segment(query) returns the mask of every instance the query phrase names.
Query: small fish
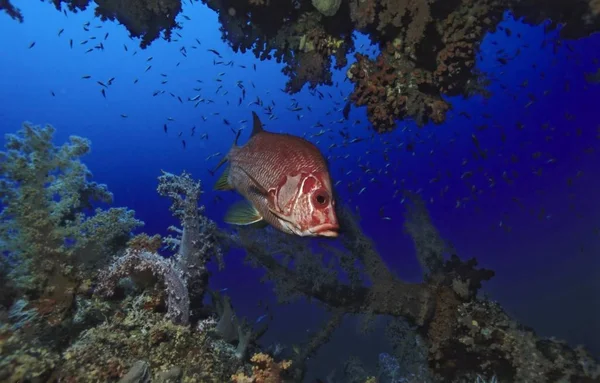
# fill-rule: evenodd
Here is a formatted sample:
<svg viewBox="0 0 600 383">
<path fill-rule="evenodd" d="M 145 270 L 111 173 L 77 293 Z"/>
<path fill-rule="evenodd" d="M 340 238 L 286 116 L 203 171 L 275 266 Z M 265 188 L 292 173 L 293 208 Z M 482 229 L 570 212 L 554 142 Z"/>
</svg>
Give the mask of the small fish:
<svg viewBox="0 0 600 383">
<path fill-rule="evenodd" d="M 349 100 L 345 105 L 343 109 L 343 116 L 345 120 L 348 120 L 349 116 L 349 114 L 351 106 L 351 102 Z"/>
<path fill-rule="evenodd" d="M 34 41 L 30 43 L 28 47 L 28 49 L 30 49 L 34 47 L 36 43 L 35 41 Z"/>
<path fill-rule="evenodd" d="M 238 225 L 269 224 L 286 233 L 302 236 L 317 236 L 334 237 L 338 235 L 339 225 L 335 210 L 335 203 L 330 175 L 325 159 L 317 147 L 305 139 L 291 135 L 266 132 L 259 118 L 253 111 L 253 130 L 249 141 L 243 146 L 236 145 L 242 130 L 237 131 L 236 139 L 229 153 L 222 159 L 217 167 L 228 161 L 229 165 L 215 185 L 216 190 L 236 190 L 248 200 L 233 206 L 226 215 L 225 222 Z"/>
<path fill-rule="evenodd" d="M 213 49 L 208 49 L 206 50 L 216 55 L 220 58 L 222 57 L 220 53 L 217 51 Z"/>
</svg>

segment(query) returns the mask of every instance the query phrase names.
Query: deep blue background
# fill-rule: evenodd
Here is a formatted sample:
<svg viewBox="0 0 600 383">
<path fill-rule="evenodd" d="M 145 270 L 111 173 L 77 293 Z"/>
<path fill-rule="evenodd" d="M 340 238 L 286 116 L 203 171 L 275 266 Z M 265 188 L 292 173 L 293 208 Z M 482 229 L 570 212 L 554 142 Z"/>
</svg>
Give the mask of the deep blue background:
<svg viewBox="0 0 600 383">
<path fill-rule="evenodd" d="M 410 238 L 404 233 L 402 197 L 391 198 L 403 179 L 405 188 L 420 192 L 427 200 L 434 222 L 463 258 L 477 257 L 482 266 L 496 270 L 496 276 L 484 289 L 520 321 L 535 328 L 542 335 L 554 335 L 573 344 L 584 343 L 598 355 L 600 351 L 600 179 L 600 144 L 600 85 L 585 83 L 584 74 L 599 68 L 592 60 L 600 55 L 600 35 L 557 46 L 556 33 L 544 35 L 542 27 L 529 27 L 507 17 L 503 24 L 513 31 L 509 38 L 501 30 L 484 38 L 478 67 L 492 75 L 491 98 L 451 99 L 454 108 L 443 125 L 418 128 L 410 121 L 400 123 L 397 131 L 342 148 L 339 128 L 361 120 L 349 129 L 354 137 L 371 138 L 364 109 L 352 109 L 349 121 L 338 123 L 345 100 L 352 88 L 344 78 L 346 69 L 334 73 L 336 86 L 318 88 L 326 95 L 322 101 L 305 90 L 292 97 L 281 92 L 286 80 L 276 62 L 259 62 L 250 54 L 235 54 L 221 41 L 216 15 L 204 6 L 185 4 L 184 13 L 191 18 L 171 43 L 158 41 L 145 51 L 129 38 L 124 27 L 93 18 L 93 11 L 64 15 L 48 4 L 28 1 L 14 1 L 26 16 L 23 25 L 0 13 L 0 133 L 16 132 L 23 121 L 55 125 L 57 145 L 75 133 L 92 140 L 92 153 L 84 159 L 97 181 L 107 184 L 115 196 L 115 205 L 131 207 L 146 224 L 144 232 L 165 234 L 167 226 L 175 223 L 168 210 L 169 202 L 155 194 L 160 168 L 173 172 L 188 171 L 206 184 L 203 199 L 209 217 L 219 222 L 228 204 L 240 198 L 232 193 L 220 193 L 224 200 L 214 204 L 213 179 L 207 171 L 218 163 L 220 156 L 205 160 L 210 154 L 227 152 L 235 135 L 222 121 L 225 117 L 237 129 L 253 110 L 259 112 L 268 130 L 308 135 L 330 158 L 334 181 L 340 180 L 341 200 L 360 210 L 364 230 L 371 236 L 390 267 L 407 280 L 419 281 L 420 273 Z M 258 284 L 262 272 L 243 265 L 240 252 L 226 256 L 226 270 L 210 280 L 214 288 L 227 288 L 239 313 L 255 318 L 264 313 L 256 305 L 259 299 L 272 300 L 271 286 Z M 380 334 L 358 335 L 355 321 L 349 320 L 314 360 L 315 372 L 322 377 L 351 354 L 362 355 L 368 363 L 375 363 L 378 353 L 386 349 Z M 288 345 L 302 341 L 321 324 L 321 310 L 300 302 L 277 308 L 266 342 L 279 341 Z M 278 120 L 269 121 L 257 106 L 247 104 L 258 96 L 268 105 L 273 101 Z M 215 66 L 209 48 L 218 50 L 225 61 L 234 60 L 234 67 Z M 476 159 L 472 133 L 488 154 L 487 159 Z M 246 100 L 238 107 L 238 80 L 242 80 L 247 91 Z M 194 105 L 186 100 L 199 94 L 215 103 Z M 333 131 L 318 137 L 310 137 L 321 129 L 311 127 L 318 121 Z M 104 98 L 96 81 L 106 82 L 115 77 Z M 294 98 L 305 109 L 296 113 L 287 110 Z M 500 48 L 502 57 L 516 57 L 503 66 L 496 59 Z M 105 49 L 84 53 L 102 40 Z M 405 151 L 407 141 L 415 143 L 415 153 Z M 392 220 L 381 220 L 379 213 L 381 207 Z M 504 171 L 515 181 L 509 184 L 503 180 Z M 387 147 L 389 158 L 388 168 L 382 154 Z M 183 151 L 178 132 L 188 143 Z M 83 24 L 90 21 L 90 32 L 83 31 Z M 178 50 L 184 45 L 187 50 L 187 59 Z M 373 173 L 367 174 L 358 165 L 369 167 Z M 367 39 L 357 35 L 357 47 Z M 196 135 L 190 138 L 190 129 L 196 125 Z M 527 107 L 530 94 L 537 100 Z M 153 91 L 168 91 L 153 98 Z M 242 135 L 242 143 L 248 137 L 249 128 Z M 487 131 L 475 129 L 487 123 Z M 354 182 L 352 190 L 342 186 Z M 182 105 L 170 92 L 184 100 Z M 170 133 L 162 132 L 166 122 Z M 339 147 L 327 149 L 334 141 Z M 199 137 L 208 132 L 208 141 Z M 459 115 L 466 111 L 472 119 Z M 472 177 L 461 177 L 470 170 Z"/>
</svg>

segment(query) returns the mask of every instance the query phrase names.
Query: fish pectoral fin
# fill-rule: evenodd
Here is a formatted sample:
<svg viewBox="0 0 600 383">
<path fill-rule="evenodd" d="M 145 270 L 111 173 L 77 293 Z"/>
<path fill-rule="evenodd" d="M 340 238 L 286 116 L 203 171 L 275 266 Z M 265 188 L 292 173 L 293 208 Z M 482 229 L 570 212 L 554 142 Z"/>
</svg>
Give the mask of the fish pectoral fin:
<svg viewBox="0 0 600 383">
<path fill-rule="evenodd" d="M 228 180 L 230 167 L 227 167 L 216 182 L 213 189 L 216 190 L 220 190 L 224 191 L 229 190 L 234 190 L 233 186 L 229 184 Z"/>
<path fill-rule="evenodd" d="M 261 222 L 263 218 L 253 205 L 246 201 L 240 201 L 231 206 L 227 212 L 224 219 L 226 223 L 237 225 L 249 225 Z"/>
</svg>

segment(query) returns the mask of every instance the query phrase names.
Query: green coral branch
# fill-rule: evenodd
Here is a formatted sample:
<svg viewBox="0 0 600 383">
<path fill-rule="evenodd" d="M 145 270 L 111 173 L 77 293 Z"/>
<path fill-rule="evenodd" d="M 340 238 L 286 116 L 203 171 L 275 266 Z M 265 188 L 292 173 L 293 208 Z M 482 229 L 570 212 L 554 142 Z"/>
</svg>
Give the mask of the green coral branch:
<svg viewBox="0 0 600 383">
<path fill-rule="evenodd" d="M 55 130 L 50 124 L 42 127 L 24 123 L 21 130 L 15 134 L 6 135 L 5 151 L 0 152 L 0 241 L 3 251 L 8 254 L 11 266 L 11 276 L 18 288 L 40 296 L 49 287 L 50 280 L 56 277 L 79 274 L 87 270 L 110 257 L 116 249 L 125 243 L 131 231 L 144 224 L 133 217 L 133 212 L 127 209 L 91 210 L 95 202 L 112 203 L 112 196 L 106 186 L 88 181 L 92 174 L 79 158 L 90 152 L 90 141 L 73 135 L 68 142 L 59 147 L 53 145 L 52 140 Z"/>
</svg>

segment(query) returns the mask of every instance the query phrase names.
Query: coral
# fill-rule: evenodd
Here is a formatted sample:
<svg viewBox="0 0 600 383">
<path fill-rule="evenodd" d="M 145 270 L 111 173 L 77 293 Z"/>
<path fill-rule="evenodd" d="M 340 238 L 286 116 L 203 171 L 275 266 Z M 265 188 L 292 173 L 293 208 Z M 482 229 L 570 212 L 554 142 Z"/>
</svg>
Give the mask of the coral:
<svg viewBox="0 0 600 383">
<path fill-rule="evenodd" d="M 208 284 L 208 274 L 207 265 L 212 260 L 217 262 L 219 269 L 224 267 L 222 250 L 219 243 L 216 224 L 203 215 L 205 207 L 198 204 L 202 191 L 200 181 L 194 181 L 189 174 L 184 172 L 180 175 L 164 172 L 158 179 L 159 183 L 157 191 L 161 196 L 168 197 L 172 202 L 170 209 L 174 215 L 181 223 L 181 229 L 173 226 L 168 228 L 177 234 L 176 238 L 171 236 L 164 239 L 164 243 L 172 250 L 177 250 L 174 258 L 179 268 L 183 273 L 183 278 L 187 283 L 190 299 L 201 304 Z"/>
<path fill-rule="evenodd" d="M 409 116 L 416 119 L 417 123 L 421 125 L 430 120 L 439 123 L 444 121 L 449 105 L 437 95 L 433 95 L 428 91 L 423 91 L 423 87 L 433 84 L 434 80 L 431 73 L 416 68 L 414 62 L 407 55 L 399 53 L 397 44 L 388 43 L 385 50 L 374 61 L 363 55 L 355 54 L 357 60 L 347 72 L 347 78 L 355 84 L 354 90 L 350 96 L 351 100 L 358 106 L 366 105 L 369 118 L 374 130 L 381 132 L 389 131 L 396 127 L 396 120 Z"/>
<path fill-rule="evenodd" d="M 0 214 L 0 239 L 10 259 L 11 278 L 18 288 L 35 297 L 64 302 L 61 306 L 69 307 L 76 286 L 81 281 L 92 276 L 99 265 L 104 265 L 112 254 L 123 248 L 129 237 L 131 231 L 144 223 L 134 219 L 132 210 L 113 208 L 106 210 L 92 208 L 94 202 L 112 203 L 112 195 L 105 186 L 88 181 L 91 174 L 79 158 L 90 151 L 90 142 L 74 135 L 68 143 L 56 148 L 52 143 L 54 128 L 48 125 L 43 128 L 26 123 L 17 135 L 7 135 L 6 151 L 0 153 L 0 192 L 3 208 Z"/>
<path fill-rule="evenodd" d="M 252 367 L 252 376 L 247 376 L 242 373 L 238 373 L 231 376 L 232 381 L 236 383 L 279 383 L 283 382 L 281 374 L 291 366 L 291 362 L 287 361 L 275 362 L 273 358 L 270 355 L 262 353 L 257 353 L 252 356 L 250 360 L 254 365 Z"/>
<path fill-rule="evenodd" d="M 10 1 L 11 0 L 0 0 L 0 10 L 4 10 L 11 18 L 18 21 L 22 23 L 23 21 L 23 16 L 21 12 L 18 8 L 14 7 Z"/>
<path fill-rule="evenodd" d="M 155 313 L 141 309 L 132 301 L 124 303 L 124 311 L 118 311 L 107 321 L 99 326 L 89 329 L 71 346 L 63 353 L 63 362 L 58 372 L 59 379 L 66 381 L 91 382 L 104 382 L 115 381 L 122 377 L 134 367 L 139 368 L 145 365 L 149 375 L 155 378 L 159 375 L 164 376 L 167 372 L 173 374 L 179 371 L 182 381 L 191 382 L 226 382 L 238 367 L 239 363 L 233 354 L 233 349 L 219 340 L 213 340 L 207 332 L 199 332 L 188 327 L 176 325 L 159 313 Z"/>
<path fill-rule="evenodd" d="M 198 202 L 202 191 L 200 181 L 195 181 L 185 172 L 181 175 L 164 172 L 159 178 L 158 193 L 171 199 L 172 203 L 170 209 L 181 222 L 181 229 L 173 226 L 168 228 L 178 235 L 162 239 L 168 248 L 177 252 L 168 259 L 157 253 L 160 243 L 160 236 L 150 237 L 144 234 L 133 238 L 129 243 L 129 247 L 125 253 L 116 256 L 112 265 L 101 272 L 97 292 L 105 296 L 113 295 L 120 280 L 131 275 L 144 276 L 152 275 L 164 285 L 167 296 L 168 317 L 176 323 L 185 324 L 189 322 L 191 309 L 200 308 L 207 288 L 209 275 L 207 265 L 212 260 L 216 260 L 221 269 L 223 266 L 222 251 L 218 242 L 217 228 L 214 222 L 203 216 L 204 206 L 199 206 Z M 191 301 L 196 302 L 194 306 L 189 305 Z"/>
<path fill-rule="evenodd" d="M 190 300 L 186 283 L 178 264 L 171 259 L 166 259 L 158 254 L 145 251 L 136 251 L 128 248 L 125 254 L 117 257 L 114 262 L 109 268 L 102 271 L 98 279 L 99 283 L 96 292 L 105 296 L 111 296 L 116 291 L 117 285 L 121 279 L 128 277 L 146 273 L 158 278 L 160 282 L 164 284 L 167 295 L 167 316 L 176 323 L 185 324 L 189 323 L 190 309 Z"/>
<path fill-rule="evenodd" d="M 78 158 L 89 151 L 89 141 L 73 136 L 69 143 L 57 148 L 52 143 L 53 127 L 40 128 L 26 124 L 18 134 L 7 136 L 6 152 L 1 152 L 2 227 L 0 241 L 9 258 L 1 257 L 2 297 L 0 304 L 0 381 L 38 381 L 151 381 L 224 382 L 237 371 L 251 371 L 250 366 L 244 366 L 247 353 L 258 349 L 256 342 L 268 327 L 265 323 L 258 331 L 235 315 L 228 298 L 216 303 L 216 307 L 203 306 L 202 299 L 208 284 L 207 262 L 214 260 L 222 266 L 221 242 L 226 236 L 218 232 L 216 224 L 203 216 L 204 207 L 197 204 L 202 192 L 201 185 L 187 174 L 177 175 L 164 172 L 159 179 L 158 193 L 172 200 L 171 210 L 181 223 L 181 228 L 170 228 L 177 236 L 164 238 L 142 234 L 131 238 L 130 231 L 140 224 L 127 209 L 94 210 L 94 202 L 112 202 L 112 196 L 104 185 L 88 182 L 90 173 Z M 264 361 L 257 361 L 264 368 L 256 372 L 263 379 L 279 365 L 264 365 Z M 162 242 L 176 252 L 169 259 L 158 255 Z M 199 299 L 194 326 L 190 326 L 192 313 L 191 294 Z M 220 315 L 218 322 L 212 315 L 215 309 Z M 12 279 L 17 275 L 21 277 L 15 284 Z M 109 266 L 109 255 L 113 255 L 113 262 Z"/>
<path fill-rule="evenodd" d="M 566 3 L 559 1 L 531 0 L 509 1 L 509 8 L 514 14 L 517 19 L 523 18 L 524 22 L 537 25 L 548 21 L 552 22 L 550 27 L 555 27 L 561 23 L 560 37 L 564 39 L 575 39 L 587 36 L 597 32 L 600 25 L 600 6 L 597 0 L 583 0 L 574 2 Z"/>
<path fill-rule="evenodd" d="M 163 33 L 165 40 L 170 41 L 173 30 L 182 28 L 175 20 L 183 8 L 180 0 L 131 0 L 127 1 L 111 0 L 93 0 L 96 5 L 95 11 L 95 15 L 103 21 L 109 20 L 118 22 L 126 27 L 129 32 L 131 37 L 141 38 L 140 48 L 146 48 Z M 67 8 L 73 12 L 85 10 L 90 4 L 91 0 L 51 0 L 54 4 L 57 10 L 62 10 L 62 3 L 66 3 Z"/>
<path fill-rule="evenodd" d="M 130 0 L 126 2 L 118 0 L 95 0 L 98 5 L 94 13 L 103 20 L 117 20 L 126 27 L 132 37 L 141 37 L 141 48 L 145 48 L 158 38 L 162 31 L 165 40 L 171 41 L 172 30 L 181 28 L 175 20 L 177 16 L 182 10 L 182 5 L 180 0 Z"/>
<path fill-rule="evenodd" d="M 0 381 L 8 383 L 48 381 L 54 369 L 59 363 L 60 359 L 60 355 L 42 344 L 38 341 L 32 341 L 23 335 L 23 329 L 15 329 L 0 323 Z"/>
<path fill-rule="evenodd" d="M 274 58 L 286 64 L 283 71 L 290 79 L 286 87 L 288 93 L 297 93 L 306 83 L 313 89 L 319 85 L 330 85 L 332 55 L 342 63 L 337 68 L 345 66 L 344 57 L 354 49 L 350 36 L 354 30 L 367 34 L 381 52 L 377 60 L 369 60 L 364 56 L 356 54 L 357 61 L 348 73 L 355 86 L 351 101 L 358 106 L 366 105 L 370 121 L 377 132 L 385 132 L 395 128 L 397 119 L 413 118 L 421 125 L 429 122 L 442 123 L 451 106 L 442 96 L 471 95 L 469 86 L 479 80 L 475 67 L 476 52 L 485 33 L 494 30 L 507 9 L 514 9 L 517 14 L 526 15 L 531 22 L 538 24 L 549 16 L 558 23 L 562 20 L 568 20 L 569 37 L 600 29 L 600 16 L 594 12 L 597 0 L 582 1 L 570 8 L 559 2 L 544 2 L 540 0 L 484 0 L 480 1 L 466 0 L 451 2 L 424 0 L 350 0 L 338 8 L 339 1 L 332 0 L 290 1 L 272 2 L 255 7 L 244 4 L 247 0 L 224 2 L 213 0 L 202 0 L 211 8 L 218 12 L 224 40 L 236 51 L 252 50 L 261 60 Z M 327 40 L 344 42 L 334 49 L 313 49 L 327 44 Z M 321 12 L 312 12 L 315 7 Z"/>
<path fill-rule="evenodd" d="M 158 252 L 162 245 L 163 240 L 160 235 L 156 234 L 151 237 L 145 233 L 140 233 L 128 241 L 127 246 L 128 248 L 135 252 L 139 252 L 146 251 L 152 253 L 158 253 Z"/>
<path fill-rule="evenodd" d="M 236 52 L 250 51 L 261 60 L 275 59 L 285 64 L 283 71 L 290 79 L 285 92 L 296 93 L 307 83 L 313 89 L 319 85 L 331 85 L 331 63 L 336 59 L 336 69 L 345 67 L 347 55 L 355 50 L 352 36 L 355 31 L 363 33 L 379 48 L 393 81 L 382 84 L 371 81 L 379 93 L 381 107 L 377 108 L 374 101 L 364 102 L 376 97 L 368 84 L 356 81 L 353 101 L 357 106 L 366 105 L 370 121 L 378 133 L 394 129 L 396 120 L 414 118 L 419 124 L 443 122 L 450 106 L 443 96 L 471 95 L 470 85 L 476 82 L 479 75 L 475 68 L 476 54 L 480 43 L 487 32 L 495 30 L 506 11 L 511 10 L 516 18 L 537 25 L 550 19 L 552 27 L 562 26 L 559 32 L 563 38 L 579 38 L 600 30 L 600 0 L 579 0 L 574 2 L 535 0 L 458 0 L 452 2 L 436 0 L 331 0 L 201 0 L 217 13 L 223 40 Z M 145 48 L 162 34 L 170 42 L 172 31 L 181 27 L 175 20 L 182 8 L 181 0 L 96 0 L 95 14 L 103 20 L 120 21 L 134 37 L 142 37 L 141 47 Z M 91 0 L 52 0 L 58 10 L 64 2 L 72 12 L 85 9 Z M 12 17 L 19 19 L 20 15 L 8 0 L 0 0 L 0 9 L 8 10 Z M 369 66 L 357 55 L 359 69 L 379 71 L 377 58 Z M 385 52 L 390 43 L 396 52 Z M 314 45 L 328 48 L 313 50 Z M 408 84 L 409 89 L 399 89 Z"/>
<path fill-rule="evenodd" d="M 300 52 L 291 64 L 283 69 L 284 74 L 291 76 L 286 85 L 286 91 L 293 93 L 299 92 L 307 82 L 312 90 L 321 84 L 332 84 L 331 75 L 329 69 L 331 62 L 330 58 L 325 58 L 317 52 L 313 51 L 311 52 Z"/>
<path fill-rule="evenodd" d="M 464 370 L 466 366 L 473 371 L 471 380 L 475 381 L 476 375 L 497 376 L 499 382 L 523 382 L 586 381 L 584 377 L 593 382 L 600 378 L 600 367 L 590 354 L 581 347 L 571 349 L 566 343 L 551 338 L 547 339 L 540 338 L 531 330 L 521 326 L 508 316 L 497 303 L 477 299 L 472 301 L 461 303 L 453 313 L 453 336 L 437 346 L 432 361 L 436 370 L 449 380 L 455 380 L 458 376 L 458 372 Z"/>
</svg>

